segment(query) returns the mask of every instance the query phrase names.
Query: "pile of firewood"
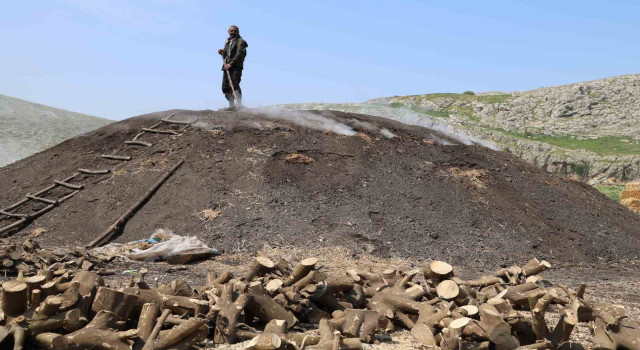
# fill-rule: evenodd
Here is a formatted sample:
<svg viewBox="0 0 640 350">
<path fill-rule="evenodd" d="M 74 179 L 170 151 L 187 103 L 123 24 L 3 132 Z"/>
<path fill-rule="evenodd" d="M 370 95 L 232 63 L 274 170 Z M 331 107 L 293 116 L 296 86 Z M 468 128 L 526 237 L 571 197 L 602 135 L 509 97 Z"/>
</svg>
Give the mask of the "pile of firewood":
<svg viewBox="0 0 640 350">
<path fill-rule="evenodd" d="M 37 242 L 31 239 L 27 239 L 21 244 L 16 244 L 6 238 L 0 241 L 0 260 L 2 264 L 1 268 L 5 274 L 12 275 L 16 275 L 21 272 L 24 275 L 32 275 L 41 270 L 47 270 L 47 274 L 52 273 L 63 274 L 68 270 L 84 270 L 95 271 L 101 275 L 110 275 L 116 272 L 115 270 L 107 268 L 109 263 L 114 257 L 105 258 L 104 256 L 93 253 L 84 249 L 78 249 L 62 248 L 50 250 L 51 249 L 42 249 Z"/>
<path fill-rule="evenodd" d="M 184 349 L 209 347 L 218 344 L 246 341 L 246 349 L 361 349 L 363 343 L 376 343 L 376 335 L 402 327 L 410 329 L 417 343 L 449 350 L 478 349 L 581 349 L 581 345 L 571 341 L 571 333 L 578 322 L 593 322 L 594 349 L 640 349 L 640 323 L 626 318 L 623 309 L 609 304 L 590 302 L 584 298 L 585 286 L 581 285 L 575 290 L 545 281 L 539 274 L 550 267 L 550 263 L 533 259 L 523 266 L 513 266 L 476 280 L 464 280 L 454 276 L 452 265 L 434 260 L 421 269 L 406 271 L 391 269 L 380 272 L 350 270 L 338 275 L 328 275 L 317 267 L 318 259 L 308 258 L 291 267 L 285 260 L 275 262 L 264 256 L 258 256 L 249 271 L 237 277 L 228 272 L 206 274 L 206 285 L 191 287 L 183 278 L 164 284 L 146 283 L 144 270 L 137 273 L 123 287 L 108 287 L 98 272 L 87 270 L 85 262 L 76 262 L 75 267 L 55 261 L 44 264 L 34 263 L 35 269 L 17 269 L 18 276 L 3 283 L 0 322 L 0 347 L 6 349 L 40 348 L 45 349 Z M 559 311 L 559 319 L 555 327 L 549 327 L 544 315 L 553 303 Z M 36 257 L 35 248 L 23 246 L 12 250 Z"/>
<path fill-rule="evenodd" d="M 620 193 L 621 204 L 633 211 L 640 213 L 640 183 L 626 183 L 625 190 Z"/>
</svg>

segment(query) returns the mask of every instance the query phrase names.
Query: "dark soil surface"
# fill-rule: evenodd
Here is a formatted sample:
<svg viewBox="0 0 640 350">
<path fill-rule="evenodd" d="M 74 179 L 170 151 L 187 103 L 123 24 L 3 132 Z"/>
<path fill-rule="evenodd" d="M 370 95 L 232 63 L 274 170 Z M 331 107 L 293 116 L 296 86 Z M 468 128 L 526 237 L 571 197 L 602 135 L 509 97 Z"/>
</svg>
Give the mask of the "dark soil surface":
<svg viewBox="0 0 640 350">
<path fill-rule="evenodd" d="M 168 169 L 182 159 L 186 162 L 129 222 L 117 242 L 126 242 L 150 236 L 156 228 L 166 228 L 182 235 L 197 235 L 211 246 L 228 253 L 249 252 L 263 248 L 264 244 L 301 247 L 344 246 L 353 252 L 388 257 L 446 260 L 455 265 L 492 266 L 524 261 L 533 256 L 561 264 L 594 263 L 638 259 L 640 244 L 640 217 L 584 184 L 568 180 L 534 167 L 512 155 L 478 146 L 459 145 L 455 140 L 434 131 L 369 116 L 336 112 L 297 113 L 248 111 L 239 112 L 187 111 L 178 110 L 146 115 L 112 124 L 0 169 L 0 209 L 73 174 L 77 168 L 101 169 L 114 168 L 113 174 L 78 178 L 74 183 L 84 183 L 85 189 L 31 224 L 8 234 L 25 237 L 38 228 L 46 230 L 37 239 L 44 245 L 84 245 L 103 231 L 141 197 Z M 173 112 L 177 120 L 201 119 L 179 136 L 145 134 L 141 139 L 154 145 L 150 147 L 125 146 L 124 142 Z M 115 153 L 134 156 L 130 162 L 104 160 L 99 155 Z M 354 136 L 340 135 L 325 129 L 340 130 L 348 125 L 360 134 Z M 313 159 L 309 164 L 286 160 L 290 154 L 300 154 Z M 208 209 L 220 212 L 216 218 L 206 218 L 202 211 Z M 26 205 L 16 211 L 29 212 L 37 208 Z M 48 198 L 61 197 L 65 192 L 44 194 Z M 384 138 L 385 128 L 397 137 Z M 0 218 L 0 227 L 13 221 Z"/>
</svg>

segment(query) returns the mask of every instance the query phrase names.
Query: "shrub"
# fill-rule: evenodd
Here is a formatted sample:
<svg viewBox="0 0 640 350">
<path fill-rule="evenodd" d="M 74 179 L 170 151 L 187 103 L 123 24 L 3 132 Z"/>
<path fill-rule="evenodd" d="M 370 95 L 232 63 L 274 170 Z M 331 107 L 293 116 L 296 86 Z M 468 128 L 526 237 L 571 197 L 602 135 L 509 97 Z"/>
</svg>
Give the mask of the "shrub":
<svg viewBox="0 0 640 350">
<path fill-rule="evenodd" d="M 466 91 L 462 93 L 465 95 L 474 95 L 476 94 L 472 91 Z"/>
</svg>

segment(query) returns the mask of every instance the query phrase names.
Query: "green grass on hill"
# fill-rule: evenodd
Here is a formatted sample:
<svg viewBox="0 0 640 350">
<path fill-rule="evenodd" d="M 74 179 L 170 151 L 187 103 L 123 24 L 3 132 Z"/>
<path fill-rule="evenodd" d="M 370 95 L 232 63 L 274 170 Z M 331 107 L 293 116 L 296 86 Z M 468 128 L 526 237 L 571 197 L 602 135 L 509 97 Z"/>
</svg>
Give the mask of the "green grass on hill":
<svg viewBox="0 0 640 350">
<path fill-rule="evenodd" d="M 601 156 L 614 155 L 640 155 L 640 143 L 632 138 L 624 136 L 604 136 L 593 139 L 589 138 L 581 139 L 581 135 L 573 135 L 569 134 L 561 135 L 551 135 L 527 132 L 525 133 L 512 132 L 496 128 L 487 128 L 492 130 L 497 131 L 505 135 L 528 140 L 546 143 L 556 147 L 573 150 L 577 150 L 582 149 L 593 152 Z"/>
<path fill-rule="evenodd" d="M 417 113 L 425 114 L 431 116 L 439 118 L 447 118 L 453 114 L 460 115 L 478 123 L 480 120 L 475 114 L 473 108 L 469 105 L 452 105 L 442 110 L 433 110 L 421 107 L 411 106 L 422 101 L 428 101 L 447 98 L 468 103 L 476 101 L 484 103 L 501 103 L 512 97 L 510 94 L 494 95 L 484 95 L 480 96 L 476 95 L 451 93 L 435 93 L 437 94 L 415 95 L 394 97 L 395 99 L 402 102 L 393 102 L 388 104 L 389 107 L 396 108 L 406 108 Z M 412 103 L 405 103 L 410 101 Z"/>
<path fill-rule="evenodd" d="M 426 108 L 413 106 L 406 106 L 405 104 L 398 102 L 393 102 L 388 105 L 389 107 L 394 108 L 405 108 L 417 113 L 423 114 L 439 118 L 447 118 L 451 115 L 447 110 L 431 110 Z"/>
<path fill-rule="evenodd" d="M 510 94 L 486 95 L 475 95 L 452 93 L 434 93 L 436 94 L 413 95 L 397 97 L 394 97 L 399 100 L 432 100 L 446 98 L 457 100 L 461 101 L 470 102 L 476 101 L 486 103 L 502 103 L 511 98 L 513 96 Z"/>
<path fill-rule="evenodd" d="M 620 202 L 620 192 L 624 190 L 625 186 L 623 185 L 595 185 L 594 187 L 599 191 L 611 199 L 617 202 Z"/>
</svg>

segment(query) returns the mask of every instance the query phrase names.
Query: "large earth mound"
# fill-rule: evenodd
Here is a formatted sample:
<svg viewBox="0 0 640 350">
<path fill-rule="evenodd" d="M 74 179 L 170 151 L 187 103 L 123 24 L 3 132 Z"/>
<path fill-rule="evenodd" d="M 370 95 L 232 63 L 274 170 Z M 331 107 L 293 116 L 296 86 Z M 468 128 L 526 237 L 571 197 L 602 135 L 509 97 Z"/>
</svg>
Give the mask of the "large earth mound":
<svg viewBox="0 0 640 350">
<path fill-rule="evenodd" d="M 126 242 L 147 237 L 157 228 L 166 228 L 183 235 L 198 235 L 209 245 L 228 252 L 260 249 L 264 246 L 345 246 L 356 253 L 365 252 L 385 256 L 444 259 L 457 265 L 509 263 L 533 256 L 569 263 L 637 258 L 640 241 L 640 217 L 587 186 L 540 170 L 511 155 L 479 146 L 461 145 L 462 137 L 370 116 L 337 112 L 293 112 L 249 110 L 238 112 L 189 111 L 175 110 L 136 117 L 101 128 L 0 169 L 0 209 L 73 174 L 78 168 L 114 170 L 110 174 L 97 176 L 83 175 L 72 181 L 86 185 L 79 193 L 28 225 L 3 235 L 40 234 L 40 242 L 50 245 L 85 245 L 103 231 L 140 198 L 168 169 L 184 158 L 185 162 L 126 226 L 117 242 Z M 144 133 L 140 140 L 153 144 L 148 147 L 125 145 L 125 141 L 173 113 L 173 120 L 199 120 L 178 135 Z M 13 212 L 29 213 L 43 206 L 30 201 Z M 102 154 L 132 155 L 131 161 L 107 160 Z M 67 193 L 58 187 L 42 197 L 59 198 Z M 14 221 L 0 214 L 0 228 Z"/>
</svg>

